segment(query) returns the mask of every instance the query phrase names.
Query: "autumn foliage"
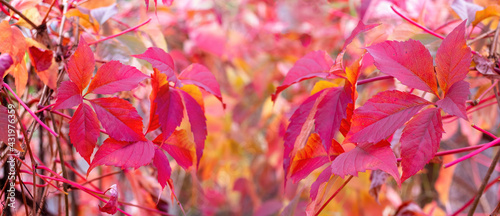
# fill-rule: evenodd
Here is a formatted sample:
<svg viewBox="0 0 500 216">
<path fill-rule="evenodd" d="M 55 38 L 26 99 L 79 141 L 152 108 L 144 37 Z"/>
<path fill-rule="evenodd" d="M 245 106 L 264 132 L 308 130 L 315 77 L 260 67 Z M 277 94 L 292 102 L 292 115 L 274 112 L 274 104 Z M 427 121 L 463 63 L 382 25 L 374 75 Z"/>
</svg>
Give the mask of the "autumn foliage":
<svg viewBox="0 0 500 216">
<path fill-rule="evenodd" d="M 497 193 L 499 151 L 493 148 L 498 145 L 499 64 L 500 6 L 497 2 L 456 0 L 452 1 L 265 1 L 213 1 L 181 0 L 145 1 L 89 0 L 85 1 L 49 0 L 0 0 L 0 72 L 2 76 L 0 98 L 0 139 L 2 154 L 2 215 L 87 215 L 108 214 L 141 215 L 422 215 L 497 214 L 500 210 Z"/>
</svg>

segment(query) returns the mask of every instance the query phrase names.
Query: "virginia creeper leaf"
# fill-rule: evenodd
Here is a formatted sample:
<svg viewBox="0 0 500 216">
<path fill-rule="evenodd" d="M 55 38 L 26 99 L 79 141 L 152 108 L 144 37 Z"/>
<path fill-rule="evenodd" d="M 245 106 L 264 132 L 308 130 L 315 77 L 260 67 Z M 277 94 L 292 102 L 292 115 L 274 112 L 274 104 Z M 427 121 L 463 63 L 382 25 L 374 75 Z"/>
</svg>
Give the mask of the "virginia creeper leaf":
<svg viewBox="0 0 500 216">
<path fill-rule="evenodd" d="M 344 152 L 342 146 L 335 140 L 333 140 L 328 155 L 322 145 L 322 143 L 319 134 L 313 133 L 309 138 L 305 147 L 299 150 L 294 157 L 290 167 L 290 177 L 294 182 L 298 182 L 308 176 L 311 172 L 320 167 L 326 163 L 334 159 L 338 155 Z"/>
<path fill-rule="evenodd" d="M 191 130 L 194 136 L 194 140 L 196 145 L 197 167 L 203 154 L 207 132 L 206 118 L 202 109 L 200 105 L 192 96 L 185 92 L 181 90 L 179 90 L 184 101 L 185 106 L 190 124 L 191 126 Z"/>
<path fill-rule="evenodd" d="M 381 92 L 370 99 L 362 106 L 355 110 L 352 119 L 351 129 L 346 138 L 347 141 L 357 143 L 366 142 L 375 143 L 387 138 L 389 136 L 406 122 L 422 108 L 431 103 L 419 97 L 409 93 L 394 90 Z"/>
<path fill-rule="evenodd" d="M 90 164 L 90 158 L 93 152 L 100 134 L 100 129 L 99 122 L 97 116 L 89 105 L 82 103 L 77 109 L 69 122 L 69 134 L 71 141 L 79 154 Z"/>
<path fill-rule="evenodd" d="M 500 16 L 500 5 L 496 4 L 492 4 L 483 9 L 476 12 L 474 21 L 472 23 L 473 26 L 475 26 L 485 19 L 495 16 Z"/>
<path fill-rule="evenodd" d="M 210 93 L 219 99 L 225 108 L 222 98 L 219 85 L 214 75 L 210 72 L 208 68 L 200 64 L 195 63 L 189 66 L 182 71 L 178 78 L 185 84 L 192 84 L 197 86 L 201 88 Z"/>
<path fill-rule="evenodd" d="M 437 69 L 436 67 L 437 77 L 438 81 L 441 88 L 445 94 L 447 93 L 449 88 L 455 83 L 464 79 L 469 71 L 469 67 L 471 63 L 472 59 L 471 50 L 466 43 L 465 32 L 465 21 L 464 21 L 456 27 L 443 41 L 437 51 L 436 57 L 436 61 Z"/>
<path fill-rule="evenodd" d="M 329 72 L 334 63 L 330 56 L 324 51 L 320 50 L 318 51 L 314 51 L 309 53 L 297 61 L 294 65 L 289 71 L 285 77 L 282 85 L 278 86 L 276 92 L 272 96 L 272 100 L 275 101 L 279 93 L 291 85 L 307 79 L 318 77 L 325 78 L 329 75 Z"/>
<path fill-rule="evenodd" d="M 326 152 L 329 152 L 329 149 L 332 144 L 335 135 L 339 129 L 341 124 L 341 120 L 347 117 L 346 109 L 348 104 L 352 102 L 350 95 L 346 93 L 343 87 L 339 87 L 337 88 L 330 88 L 325 91 L 325 95 L 317 107 L 317 111 L 315 115 L 315 129 L 319 134 L 323 143 L 323 147 L 325 148 Z"/>
<path fill-rule="evenodd" d="M 91 164 L 87 174 L 98 165 L 102 165 L 113 166 L 119 167 L 123 169 L 129 168 L 133 168 L 137 169 L 139 167 L 150 163 L 153 158 L 155 151 L 154 147 L 152 142 L 148 140 L 129 142 L 125 141 L 119 141 L 112 138 L 107 138 L 99 148 L 94 157 Z"/>
<path fill-rule="evenodd" d="M 433 93 L 437 95 L 437 84 L 435 76 L 432 57 L 430 53 L 421 42 L 411 39 L 408 41 L 401 42 L 395 41 L 387 41 L 373 45 L 365 49 L 373 56 L 375 66 L 382 72 L 396 78 L 409 87 L 414 88 Z"/>
<path fill-rule="evenodd" d="M 308 204 L 306 208 L 306 216 L 316 215 L 321 207 L 325 202 L 325 201 L 331 194 L 329 193 L 334 185 L 335 182 L 339 179 L 337 175 L 333 175 L 331 167 L 326 167 L 319 175 L 315 182 L 311 186 L 310 193 L 310 197 L 311 201 Z"/>
<path fill-rule="evenodd" d="M 155 148 L 155 153 L 153 159 L 153 164 L 156 168 L 158 173 L 157 172 L 157 177 L 158 181 L 162 187 L 163 190 L 167 184 L 167 182 L 170 178 L 171 174 L 172 171 L 170 166 L 169 161 L 164 152 L 160 149 L 159 148 Z"/>
<path fill-rule="evenodd" d="M 352 41 L 359 33 L 370 30 L 375 27 L 379 25 L 380 24 L 375 24 L 365 25 L 362 20 L 361 18 L 357 25 L 353 30 L 351 33 L 351 34 L 345 41 L 342 50 L 344 50 Z"/>
<path fill-rule="evenodd" d="M 169 153 L 179 165 L 185 169 L 187 169 L 193 165 L 195 154 L 195 144 L 190 140 L 187 132 L 183 129 L 179 130 L 175 130 L 169 138 L 163 142 L 163 138 L 162 134 L 155 138 L 153 142 L 157 145 L 161 145 L 161 149 L 162 148 Z"/>
<path fill-rule="evenodd" d="M 81 36 L 79 41 L 80 41 L 77 48 L 73 54 L 69 59 L 67 63 L 67 70 L 69 78 L 78 86 L 80 93 L 86 88 L 90 81 L 94 71 L 95 63 L 94 55 L 92 51 L 82 36 Z"/>
<path fill-rule="evenodd" d="M 156 115 L 157 103 L 154 102 L 162 86 L 167 85 L 168 85 L 167 76 L 164 74 L 159 72 L 159 70 L 155 69 L 153 74 L 151 74 L 151 83 L 152 89 L 151 93 L 149 97 L 151 103 L 150 112 L 150 116 L 148 125 L 148 129 L 146 133 L 148 133 L 151 131 L 158 129 L 160 126 L 158 118 L 158 117 L 157 113 Z"/>
<path fill-rule="evenodd" d="M 142 123 L 142 119 L 137 112 L 137 110 L 128 102 L 122 99 L 118 98 L 97 98 L 90 101 L 103 127 L 111 138 L 121 141 L 133 141 L 146 140 L 142 132 L 143 127 Z"/>
<path fill-rule="evenodd" d="M 109 214 L 114 214 L 117 212 L 118 200 L 118 191 L 115 183 L 109 189 L 105 191 L 105 193 L 109 191 L 110 195 L 110 198 L 106 204 L 102 207 L 99 206 L 99 210 L 102 212 L 105 212 Z"/>
<path fill-rule="evenodd" d="M 449 114 L 457 116 L 466 120 L 468 120 L 466 112 L 466 101 L 470 93 L 469 88 L 469 83 L 465 81 L 460 81 L 453 84 L 449 89 L 449 91 L 445 94 L 444 98 L 436 102 L 437 106 Z"/>
<path fill-rule="evenodd" d="M 46 70 L 52 65 L 53 51 L 51 50 L 44 50 L 34 46 L 32 46 L 28 48 L 28 50 L 29 56 L 33 65 L 37 71 L 42 71 Z"/>
<path fill-rule="evenodd" d="M 110 61 L 99 68 L 96 74 L 92 80 L 88 89 L 86 93 L 105 94 L 113 94 L 120 91 L 129 91 L 136 87 L 141 81 L 148 77 L 140 71 L 134 67 L 126 65 L 124 65 L 118 61 Z"/>
<path fill-rule="evenodd" d="M 403 169 L 402 181 L 403 181 L 412 176 L 420 170 L 432 159 L 439 148 L 439 146 L 443 131 L 440 110 L 439 108 L 431 108 L 422 111 L 413 117 L 408 123 L 404 129 L 400 140 L 401 144 L 402 167 Z"/>
<path fill-rule="evenodd" d="M 182 121 L 184 108 L 181 97 L 179 92 L 174 90 L 170 90 L 169 86 L 165 84 L 160 90 L 154 102 L 157 104 L 156 114 L 158 115 L 159 122 L 161 127 L 164 139 L 166 139 L 175 131 L 176 127 L 180 126 Z"/>
<path fill-rule="evenodd" d="M 80 90 L 77 85 L 73 82 L 69 81 L 65 81 L 60 84 L 60 86 L 58 89 L 57 98 L 56 102 L 53 108 L 52 107 L 53 110 L 60 109 L 68 109 L 78 105 L 82 103 L 83 102 L 83 98 L 81 94 Z"/>
<path fill-rule="evenodd" d="M 10 68 L 13 63 L 13 60 L 11 56 L 7 53 L 2 53 L 0 56 L 0 75 L 1 81 L 0 79 L 0 84 L 3 84 L 3 79 L 6 71 Z"/>
<path fill-rule="evenodd" d="M 395 156 L 390 147 L 390 143 L 385 140 L 383 140 L 375 144 L 366 142 L 358 145 L 350 151 L 339 155 L 332 163 L 331 168 L 333 173 L 343 178 L 347 175 L 357 176 L 359 172 L 364 172 L 367 170 L 375 170 L 379 169 L 384 171 L 393 176 L 399 186 L 401 182 L 397 166 L 397 161 Z"/>
<path fill-rule="evenodd" d="M 324 96 L 325 91 L 323 90 L 306 99 L 297 109 L 293 114 L 284 137 L 284 154 L 283 165 L 285 173 L 285 184 L 288 177 L 289 169 L 291 164 L 291 160 L 295 157 L 296 152 L 301 149 L 306 145 L 308 138 L 314 126 L 314 117 L 319 103 Z"/>
<path fill-rule="evenodd" d="M 180 83 L 177 78 L 175 74 L 174 69 L 175 69 L 174 62 L 170 54 L 166 53 L 163 49 L 155 47 L 149 47 L 143 54 L 135 55 L 131 55 L 133 56 L 140 59 L 145 60 L 152 64 L 152 67 L 157 69 L 161 72 L 167 75 L 168 79 L 168 81 L 174 82 L 175 85 L 180 86 Z"/>
</svg>

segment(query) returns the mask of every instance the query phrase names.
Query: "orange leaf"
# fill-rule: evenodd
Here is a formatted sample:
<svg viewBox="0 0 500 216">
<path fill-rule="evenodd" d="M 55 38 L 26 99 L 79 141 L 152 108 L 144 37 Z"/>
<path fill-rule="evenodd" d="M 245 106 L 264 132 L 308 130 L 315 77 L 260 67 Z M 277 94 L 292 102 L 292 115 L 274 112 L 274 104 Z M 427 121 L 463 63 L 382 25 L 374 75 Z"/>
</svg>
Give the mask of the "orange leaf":
<svg viewBox="0 0 500 216">
<path fill-rule="evenodd" d="M 484 9 L 476 12 L 475 18 L 476 19 L 472 22 L 473 26 L 475 26 L 482 21 L 488 18 L 495 16 L 500 16 L 500 5 L 490 5 Z"/>
</svg>

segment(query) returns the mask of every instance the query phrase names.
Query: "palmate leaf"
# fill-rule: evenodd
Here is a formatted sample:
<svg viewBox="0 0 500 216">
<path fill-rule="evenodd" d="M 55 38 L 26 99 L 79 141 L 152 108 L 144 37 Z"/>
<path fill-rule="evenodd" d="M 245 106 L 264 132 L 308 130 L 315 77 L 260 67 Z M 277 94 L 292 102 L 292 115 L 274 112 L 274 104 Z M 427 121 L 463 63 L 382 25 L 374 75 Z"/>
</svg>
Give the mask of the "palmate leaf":
<svg viewBox="0 0 500 216">
<path fill-rule="evenodd" d="M 438 95 L 436 78 L 435 76 L 432 57 L 430 53 L 421 42 L 411 39 L 408 41 L 403 42 L 393 41 L 387 41 L 373 45 L 365 49 L 373 56 L 376 67 L 382 72 L 396 78 L 404 84 L 410 87 L 433 93 Z"/>
<path fill-rule="evenodd" d="M 432 103 L 412 94 L 394 90 L 381 92 L 370 99 L 362 106 L 356 109 L 352 117 L 353 121 L 345 142 L 361 143 L 366 142 L 375 143 L 387 138 L 391 135 L 421 109 L 426 106 Z"/>
<path fill-rule="evenodd" d="M 73 82 L 69 81 L 65 81 L 60 84 L 58 90 L 56 103 L 52 109 L 54 110 L 59 109 L 66 109 L 71 108 L 80 104 L 83 102 L 83 98 L 81 94 L 80 90 L 77 85 Z"/>
<path fill-rule="evenodd" d="M 140 59 L 145 60 L 152 64 L 152 68 L 157 68 L 160 72 L 165 74 L 168 78 L 168 81 L 172 81 L 173 83 L 179 87 L 180 83 L 174 71 L 175 67 L 173 59 L 170 55 L 171 54 L 166 53 L 163 49 L 155 47 L 150 47 L 143 54 L 135 55 L 131 55 L 133 56 Z"/>
<path fill-rule="evenodd" d="M 390 143 L 385 140 L 383 140 L 375 144 L 366 142 L 358 145 L 352 150 L 338 156 L 331 164 L 332 173 L 338 175 L 343 178 L 347 175 L 357 176 L 359 172 L 363 172 L 367 170 L 375 170 L 379 169 L 384 171 L 393 176 L 400 186 L 401 181 L 397 167 L 397 161 L 395 156 L 390 147 Z"/>
<path fill-rule="evenodd" d="M 170 137 L 163 141 L 163 135 L 161 134 L 153 140 L 153 143 L 159 146 L 161 145 L 161 148 L 169 153 L 179 165 L 185 169 L 187 169 L 192 166 L 195 156 L 195 145 L 190 139 L 187 132 L 183 129 L 174 131 Z"/>
<path fill-rule="evenodd" d="M 164 152 L 159 148 L 155 147 L 155 153 L 153 159 L 153 164 L 156 168 L 158 173 L 157 176 L 158 181 L 162 187 L 164 189 L 167 184 L 167 182 L 170 178 L 172 170 L 170 166 L 169 161 Z"/>
<path fill-rule="evenodd" d="M 207 135 L 207 129 L 206 118 L 204 114 L 203 110 L 199 103 L 189 94 L 181 90 L 178 90 L 184 102 L 193 135 L 196 146 L 196 150 L 197 166 L 199 166 L 199 163 L 203 154 L 203 152 Z"/>
<path fill-rule="evenodd" d="M 192 84 L 197 86 L 203 89 L 218 98 L 221 102 L 225 109 L 225 103 L 224 105 L 219 85 L 214 75 L 210 72 L 208 68 L 200 64 L 195 63 L 189 66 L 182 71 L 178 78 L 181 80 L 183 84 Z"/>
<path fill-rule="evenodd" d="M 466 112 L 466 101 L 470 93 L 469 88 L 470 84 L 465 81 L 458 81 L 451 86 L 448 91 L 445 95 L 444 98 L 436 102 L 437 106 L 442 109 L 449 114 L 457 116 L 466 120 L 468 120 Z"/>
<path fill-rule="evenodd" d="M 82 103 L 77 109 L 69 122 L 69 133 L 70 139 L 75 148 L 84 159 L 90 164 L 90 159 L 96 145 L 100 132 L 99 119 L 98 121 L 97 116 L 89 105 Z"/>
<path fill-rule="evenodd" d="M 432 159 L 439 148 L 439 144 L 442 136 L 443 131 L 440 110 L 439 108 L 430 108 L 420 112 L 410 120 L 404 129 L 400 140 L 401 144 L 401 152 L 402 160 L 401 162 L 403 170 L 402 181 L 403 181 L 412 176 L 420 170 Z"/>
<path fill-rule="evenodd" d="M 318 77 L 325 78 L 329 75 L 330 70 L 334 64 L 334 62 L 328 54 L 327 52 L 320 50 L 318 51 L 314 51 L 309 53 L 297 61 L 287 74 L 284 81 L 282 85 L 278 86 L 276 92 L 272 96 L 272 100 L 275 101 L 279 93 L 291 85 L 307 79 Z"/>
<path fill-rule="evenodd" d="M 182 99 L 179 92 L 174 89 L 170 89 L 169 85 L 164 85 L 159 91 L 155 100 L 153 102 L 157 104 L 156 115 L 158 115 L 158 120 L 161 127 L 164 139 L 167 139 L 175 130 L 181 124 L 183 117 L 184 105 L 183 107 Z"/>
</svg>

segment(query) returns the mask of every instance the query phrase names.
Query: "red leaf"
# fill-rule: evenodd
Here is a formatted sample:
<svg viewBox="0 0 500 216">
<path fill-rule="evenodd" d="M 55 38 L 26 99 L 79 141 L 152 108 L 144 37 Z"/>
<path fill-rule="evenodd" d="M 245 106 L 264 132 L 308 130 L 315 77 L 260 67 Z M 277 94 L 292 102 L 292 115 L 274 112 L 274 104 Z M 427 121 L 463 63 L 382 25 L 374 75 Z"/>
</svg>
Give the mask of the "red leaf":
<svg viewBox="0 0 500 216">
<path fill-rule="evenodd" d="M 344 152 L 342 147 L 336 140 L 332 140 L 331 147 L 328 155 L 325 150 L 322 146 L 321 140 L 318 134 L 313 133 L 309 138 L 305 147 L 299 150 L 294 157 L 290 167 L 290 177 L 294 183 L 299 181 L 303 179 L 308 176 L 311 172 L 320 167 L 326 163 L 334 159 L 338 155 Z"/>
<path fill-rule="evenodd" d="M 51 65 L 52 64 L 53 52 L 52 50 L 44 50 L 34 46 L 30 46 L 28 50 L 29 56 L 33 65 L 37 71 L 43 71 L 48 69 Z"/>
<path fill-rule="evenodd" d="M 440 109 L 436 108 L 431 108 L 423 111 L 414 116 L 408 123 L 404 129 L 400 140 L 401 144 L 402 166 L 403 170 L 402 181 L 403 181 L 412 176 L 420 170 L 432 159 L 439 148 L 439 146 L 443 131 L 441 118 Z"/>
<path fill-rule="evenodd" d="M 89 105 L 82 103 L 77 109 L 69 122 L 69 135 L 71 140 L 73 144 L 76 149 L 85 160 L 90 164 L 90 158 L 93 152 L 100 134 L 100 129 L 99 122 L 97 116 Z"/>
<path fill-rule="evenodd" d="M 465 81 L 459 81 L 454 84 L 450 87 L 448 91 L 445 95 L 444 98 L 436 102 L 437 106 L 449 114 L 457 116 L 466 120 L 468 120 L 466 112 L 466 101 L 470 93 L 469 88 L 469 83 Z"/>
<path fill-rule="evenodd" d="M 437 82 L 435 76 L 432 57 L 429 51 L 418 41 L 410 39 L 411 40 L 403 42 L 391 41 L 387 41 L 377 44 L 371 46 L 365 49 L 373 56 L 375 66 L 382 72 L 396 78 L 409 87 L 431 92 L 437 95 Z"/>
<path fill-rule="evenodd" d="M 384 171 L 393 176 L 399 186 L 401 183 L 397 166 L 397 161 L 395 156 L 390 147 L 390 143 L 385 140 L 383 140 L 376 144 L 370 143 L 363 143 L 358 145 L 350 151 L 339 155 L 332 163 L 332 172 L 337 175 L 343 178 L 347 175 L 357 176 L 359 172 L 364 172 L 367 170 L 375 170 L 379 169 Z"/>
<path fill-rule="evenodd" d="M 3 80 L 5 73 L 10 67 L 13 63 L 13 60 L 11 56 L 7 53 L 2 53 L 0 56 L 0 84 L 3 84 Z"/>
<path fill-rule="evenodd" d="M 78 88 L 80 93 L 86 88 L 90 81 L 94 71 L 95 63 L 94 55 L 92 51 L 85 41 L 82 36 L 79 43 L 77 48 L 73 54 L 69 59 L 67 63 L 67 70 L 69 78 L 76 84 Z"/>
<path fill-rule="evenodd" d="M 111 138 L 121 141 L 133 141 L 146 140 L 142 132 L 143 127 L 142 123 L 142 119 L 137 112 L 137 110 L 128 102 L 122 99 L 116 98 L 97 98 L 90 101 L 103 127 Z"/>
<path fill-rule="evenodd" d="M 157 176 L 158 181 L 162 187 L 163 190 L 167 184 L 167 182 L 170 178 L 172 170 L 169 164 L 169 161 L 165 154 L 161 149 L 157 148 L 155 148 L 155 153 L 153 159 L 153 164 L 156 168 L 158 173 Z"/>
<path fill-rule="evenodd" d="M 327 153 L 332 143 L 335 135 L 339 129 L 341 124 L 342 119 L 346 119 L 347 115 L 346 111 L 348 104 L 352 102 L 350 95 L 346 93 L 346 92 L 343 87 L 331 88 L 325 90 L 325 95 L 317 107 L 317 111 L 315 115 L 315 126 L 316 130 L 319 134 L 323 143 L 323 146 Z"/>
<path fill-rule="evenodd" d="M 96 74 L 91 82 L 89 87 L 86 93 L 105 94 L 113 94 L 120 91 L 129 91 L 136 87 L 141 81 L 148 77 L 140 71 L 134 67 L 126 65 L 124 65 L 117 61 L 110 61 L 99 68 Z"/>
<path fill-rule="evenodd" d="M 179 92 L 174 90 L 172 92 L 167 84 L 160 89 L 155 100 L 154 101 L 157 105 L 156 114 L 158 115 L 159 123 L 160 123 L 164 139 L 168 138 L 182 122 L 184 108 L 181 97 Z"/>
<path fill-rule="evenodd" d="M 110 192 L 110 198 L 106 204 L 102 207 L 99 206 L 99 210 L 102 212 L 105 212 L 109 214 L 114 214 L 117 212 L 118 200 L 118 191 L 116 185 L 117 184 L 113 184 L 105 193 L 108 191 Z"/>
<path fill-rule="evenodd" d="M 179 86 L 180 83 L 177 78 L 175 74 L 174 69 L 175 69 L 174 62 L 170 54 L 166 53 L 163 49 L 155 47 L 149 47 L 143 54 L 135 55 L 131 55 L 137 58 L 145 60 L 152 64 L 152 67 L 157 68 L 161 72 L 167 75 L 168 79 L 168 81 L 174 82 L 175 86 Z"/>
<path fill-rule="evenodd" d="M 182 71 L 178 78 L 185 84 L 192 84 L 197 86 L 201 88 L 210 93 L 219 99 L 225 108 L 225 104 L 223 102 L 221 94 L 219 85 L 214 75 L 210 72 L 208 68 L 200 64 L 195 63 L 189 66 Z"/>
<path fill-rule="evenodd" d="M 291 85 L 307 79 L 318 77 L 325 78 L 329 75 L 329 72 L 334 63 L 330 56 L 324 51 L 320 50 L 318 51 L 314 51 L 309 53 L 297 61 L 287 74 L 284 81 L 282 85 L 278 86 L 276 92 L 272 96 L 272 100 L 275 101 L 279 93 Z"/>
<path fill-rule="evenodd" d="M 471 49 L 467 46 L 466 42 L 465 33 L 465 21 L 464 21 L 456 27 L 443 41 L 438 50 L 436 56 L 436 63 L 437 67 L 436 69 L 438 82 L 442 90 L 446 94 L 451 86 L 455 83 L 463 80 L 466 76 L 469 70 L 470 65 L 472 60 Z"/>
<path fill-rule="evenodd" d="M 189 121 L 191 126 L 191 130 L 194 136 L 194 140 L 196 145 L 197 167 L 198 166 L 204 150 L 205 142 L 207 135 L 207 131 L 206 118 L 204 114 L 203 110 L 199 103 L 189 94 L 181 90 L 179 90 L 184 101 Z"/>
<path fill-rule="evenodd" d="M 162 134 L 155 138 L 153 142 L 157 145 L 159 145 L 173 157 L 180 166 L 186 169 L 193 165 L 194 158 L 195 152 L 195 146 L 193 142 L 189 138 L 188 134 L 185 130 L 181 129 L 182 130 L 177 130 L 173 132 L 171 136 L 162 144 L 163 138 Z"/>
<path fill-rule="evenodd" d="M 325 91 L 323 90 L 306 99 L 299 107 L 294 113 L 290 119 L 290 123 L 285 134 L 284 139 L 284 154 L 283 165 L 285 173 L 285 185 L 289 170 L 291 164 L 291 160 L 294 158 L 297 151 L 305 146 L 312 129 L 314 125 L 314 118 L 318 104 L 324 96 Z"/>
<path fill-rule="evenodd" d="M 83 103 L 83 98 L 81 94 L 81 92 L 77 85 L 73 82 L 69 81 L 65 81 L 60 84 L 60 86 L 58 89 L 57 98 L 56 102 L 53 108 L 52 107 L 53 110 L 60 109 L 68 109 Z"/>
<path fill-rule="evenodd" d="M 150 163 L 153 158 L 155 151 L 154 147 L 151 141 L 147 140 L 141 141 L 128 142 L 124 141 L 118 141 L 112 138 L 107 138 L 99 148 L 94 157 L 87 173 L 87 174 L 98 165 L 105 165 L 110 166 L 112 165 L 124 169 L 129 168 L 133 168 L 137 169 L 139 167 Z"/>
<path fill-rule="evenodd" d="M 417 96 L 407 93 L 394 90 L 381 92 L 370 99 L 361 107 L 355 110 L 352 119 L 351 129 L 347 135 L 346 140 L 349 142 L 359 143 L 366 142 L 375 143 L 387 138 L 392 134 L 406 122 L 422 108 L 431 103 Z"/>
</svg>

